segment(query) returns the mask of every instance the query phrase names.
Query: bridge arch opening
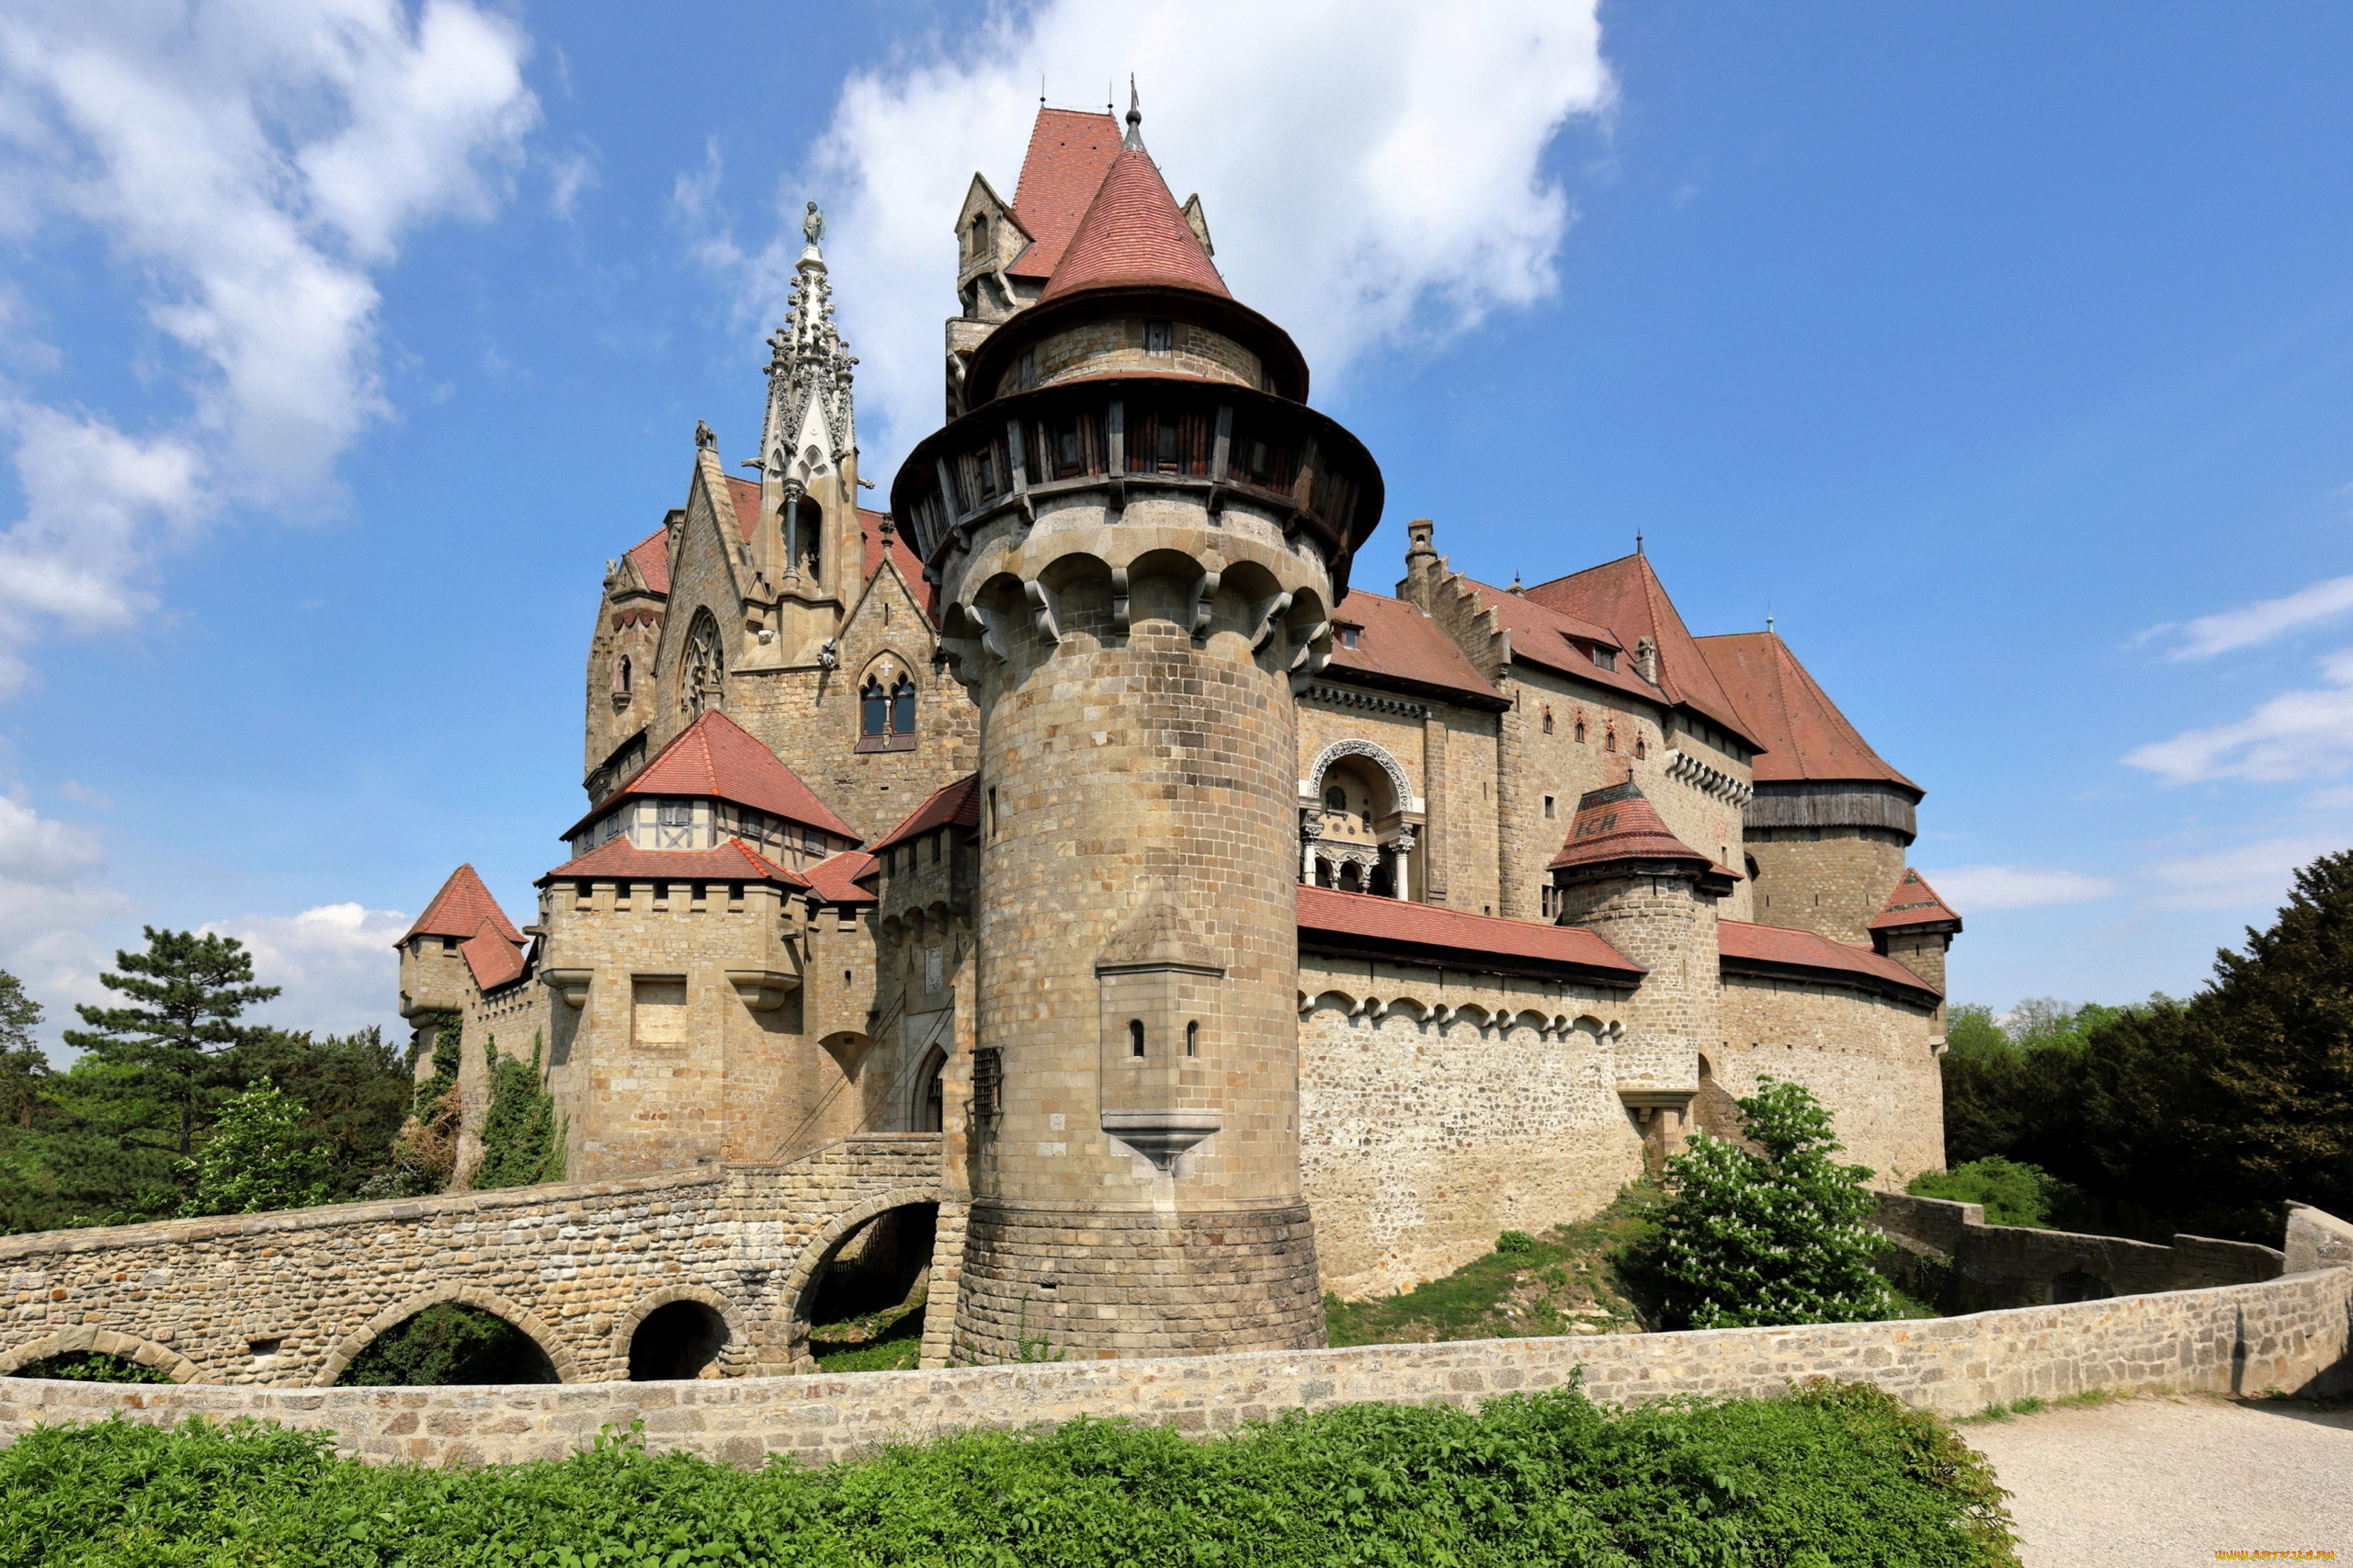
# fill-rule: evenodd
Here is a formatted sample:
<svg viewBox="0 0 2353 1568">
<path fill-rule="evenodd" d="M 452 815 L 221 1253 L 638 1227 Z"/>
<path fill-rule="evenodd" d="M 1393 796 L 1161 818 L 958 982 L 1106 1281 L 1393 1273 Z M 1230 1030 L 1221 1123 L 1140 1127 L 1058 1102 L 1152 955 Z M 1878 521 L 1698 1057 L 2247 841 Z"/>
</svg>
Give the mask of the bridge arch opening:
<svg viewBox="0 0 2353 1568">
<path fill-rule="evenodd" d="M 902 1364 L 912 1369 L 921 1339 L 938 1208 L 938 1202 L 920 1202 L 883 1210 L 849 1229 L 827 1250 L 813 1269 L 795 1308 L 797 1325 L 820 1367 L 847 1358 L 847 1369 L 879 1369 Z"/>
<path fill-rule="evenodd" d="M 19 1378 L 119 1383 L 171 1383 L 176 1380 L 167 1372 L 128 1357 L 97 1350 L 78 1350 L 54 1355 L 24 1363 L 9 1370 L 6 1375 Z"/>
<path fill-rule="evenodd" d="M 681 1298 L 655 1308 L 639 1322 L 628 1343 L 629 1381 L 642 1381 L 720 1377 L 720 1357 L 732 1336 L 724 1316 L 711 1305 L 698 1300 Z"/>
<path fill-rule="evenodd" d="M 334 1381 L 337 1386 L 464 1386 L 513 1383 L 555 1383 L 563 1381 L 548 1353 L 529 1331 L 487 1309 L 452 1299 L 435 1301 L 387 1326 L 350 1357 Z"/>
</svg>

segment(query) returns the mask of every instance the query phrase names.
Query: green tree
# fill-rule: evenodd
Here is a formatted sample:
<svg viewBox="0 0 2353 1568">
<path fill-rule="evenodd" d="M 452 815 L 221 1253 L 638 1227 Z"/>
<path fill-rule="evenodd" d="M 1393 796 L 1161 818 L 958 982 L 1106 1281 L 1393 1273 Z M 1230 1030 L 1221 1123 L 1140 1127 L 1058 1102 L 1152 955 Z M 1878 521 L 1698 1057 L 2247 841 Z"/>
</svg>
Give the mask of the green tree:
<svg viewBox="0 0 2353 1568">
<path fill-rule="evenodd" d="M 118 951 L 119 973 L 101 973 L 100 984 L 127 997 L 132 1006 L 76 1007 L 88 1029 L 65 1031 L 63 1040 L 112 1071 L 106 1085 L 122 1097 L 145 1100 L 162 1110 L 161 1125 L 124 1127 L 125 1140 L 166 1148 L 185 1161 L 192 1153 L 199 1134 L 229 1083 L 222 1058 L 264 1032 L 236 1021 L 247 1006 L 278 996 L 280 988 L 255 984 L 251 957 L 233 937 L 144 928 L 145 952 Z"/>
<path fill-rule="evenodd" d="M 470 1184 L 476 1189 L 505 1187 L 561 1179 L 563 1167 L 563 1138 L 551 1097 L 541 1083 L 540 1038 L 535 1033 L 533 1052 L 529 1062 L 498 1054 L 494 1036 L 485 1042 L 491 1090 L 482 1129 L 483 1153 Z"/>
<path fill-rule="evenodd" d="M 5 971 L 0 971 L 0 1126 L 28 1131 L 51 1109 L 45 1091 L 51 1074 L 46 1056 L 34 1040 L 32 1032 L 42 1017 L 42 1008 L 27 994 L 18 978 Z"/>
<path fill-rule="evenodd" d="M 198 1155 L 188 1165 L 193 1186 L 181 1209 L 184 1216 L 253 1212 L 310 1206 L 326 1201 L 333 1150 L 305 1129 L 305 1107 L 264 1078 L 227 1101 Z"/>
<path fill-rule="evenodd" d="M 1629 1260 L 1652 1286 L 1665 1326 L 1706 1328 L 1882 1320 L 1895 1315 L 1899 1303 L 1871 1262 L 1885 1244 L 1870 1227 L 1877 1202 L 1863 1183 L 1873 1174 L 1868 1167 L 1838 1164 L 1830 1115 L 1808 1091 L 1794 1084 L 1762 1078 L 1756 1094 L 1738 1100 L 1746 1147 L 1700 1132 L 1693 1134 L 1685 1152 L 1668 1161 L 1663 1176 L 1670 1198 L 1658 1212 L 1655 1230 Z"/>
<path fill-rule="evenodd" d="M 2111 1189 L 2127 1193 L 2181 1229 L 2277 1244 L 2283 1202 L 2294 1199 L 2338 1212 L 2353 1211 L 2353 850 L 2323 857 L 2298 871 L 2287 903 L 2268 930 L 2248 929 L 2245 952 L 2220 951 L 2210 986 L 2186 1003 L 2165 1002 L 2109 1021 L 2094 1030 L 2086 1051 L 2086 1140 Z"/>
<path fill-rule="evenodd" d="M 326 1177 L 329 1199 L 347 1199 L 392 1169 L 394 1140 L 404 1121 L 415 1085 L 401 1050 L 383 1041 L 380 1028 L 372 1027 L 347 1036 L 313 1037 L 309 1031 L 264 1030 L 236 1051 L 226 1064 L 234 1076 L 249 1084 L 266 1078 L 305 1106 L 304 1133 L 327 1144 L 333 1155 Z"/>
</svg>

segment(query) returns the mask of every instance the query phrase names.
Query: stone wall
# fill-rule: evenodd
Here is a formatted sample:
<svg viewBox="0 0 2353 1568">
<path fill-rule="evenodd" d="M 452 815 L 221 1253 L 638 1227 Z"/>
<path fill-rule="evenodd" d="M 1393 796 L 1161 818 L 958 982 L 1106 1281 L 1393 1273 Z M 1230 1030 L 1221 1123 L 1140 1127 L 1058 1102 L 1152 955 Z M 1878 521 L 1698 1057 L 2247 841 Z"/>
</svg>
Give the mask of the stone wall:
<svg viewBox="0 0 2353 1568">
<path fill-rule="evenodd" d="M 1207 1434 L 1287 1411 L 1367 1402 L 1473 1406 L 1496 1395 L 1561 1387 L 1575 1377 L 1597 1401 L 1620 1404 L 1675 1395 L 1775 1395 L 1814 1377 L 1872 1381 L 1909 1403 L 1952 1416 L 2031 1395 L 2047 1399 L 2083 1391 L 2334 1393 L 2345 1392 L 2353 1269 L 2338 1267 L 2254 1284 L 1920 1321 L 1570 1338 L 1535 1338 L 850 1375 L 557 1387 L 312 1390 L 101 1384 L 0 1378 L 0 1441 L 41 1424 L 98 1419 L 116 1410 L 147 1422 L 249 1416 L 336 1432 L 341 1451 L 370 1460 L 443 1463 L 554 1459 L 587 1444 L 599 1430 L 643 1421 L 646 1443 L 749 1466 L 774 1453 L 818 1463 L 852 1457 L 883 1444 L 978 1427 L 1014 1428 L 1084 1416 L 1129 1418 Z"/>
<path fill-rule="evenodd" d="M 1869 922 L 1881 911 L 1903 874 L 1907 836 L 1890 829 L 1872 827 L 1824 827 L 1817 829 L 1769 828 L 1749 834 L 1744 841 L 1745 857 L 1756 866 L 1753 917 L 1756 923 L 1811 930 L 1838 941 L 1862 945 L 1870 940 Z"/>
<path fill-rule="evenodd" d="M 2234 1285 L 2273 1278 L 2282 1272 L 2283 1253 L 2256 1244 L 2177 1233 L 2168 1247 L 2119 1237 L 1985 1224 L 1982 1206 L 1881 1191 L 1877 1223 L 1881 1231 L 1930 1251 L 1934 1267 L 1920 1272 L 1942 1312 L 1965 1312 L 2021 1305 Z"/>
<path fill-rule="evenodd" d="M 791 1165 L 733 1167 L 607 1183 L 572 1183 L 424 1199 L 0 1238 L 7 1317 L 0 1331 L 0 1372 L 74 1349 L 110 1348 L 201 1383 L 326 1385 L 378 1335 L 438 1301 L 457 1300 L 492 1311 L 532 1335 L 567 1382 L 627 1378 L 630 1332 L 651 1307 L 690 1295 L 722 1315 L 730 1333 L 719 1372 L 783 1372 L 806 1364 L 803 1296 L 828 1252 L 860 1221 L 894 1206 L 939 1200 L 938 1136 L 869 1135 L 847 1140 Z"/>
<path fill-rule="evenodd" d="M 1351 1299 L 1386 1293 L 1448 1273 L 1488 1251 L 1503 1229 L 1538 1230 L 1593 1214 L 1643 1169 L 1643 1147 L 1614 1090 L 1620 1075 L 1614 1030 L 1624 1004 L 1620 994 L 1556 983 L 1312 956 L 1302 960 L 1300 1105 L 1303 1187 L 1316 1218 L 1317 1256 L 1324 1290 Z"/>
<path fill-rule="evenodd" d="M 1943 1035 L 1934 1008 L 1834 984 L 1725 973 L 1721 989 L 1721 1050 L 1707 1050 L 1696 1115 L 1701 1127 L 1726 1135 L 1734 1130 L 1732 1100 L 1752 1094 L 1764 1076 L 1801 1084 L 1831 1110 L 1847 1161 L 1870 1166 L 1882 1184 L 1898 1187 L 1915 1173 L 1943 1168 L 1941 1081 L 1934 1050 Z"/>
</svg>

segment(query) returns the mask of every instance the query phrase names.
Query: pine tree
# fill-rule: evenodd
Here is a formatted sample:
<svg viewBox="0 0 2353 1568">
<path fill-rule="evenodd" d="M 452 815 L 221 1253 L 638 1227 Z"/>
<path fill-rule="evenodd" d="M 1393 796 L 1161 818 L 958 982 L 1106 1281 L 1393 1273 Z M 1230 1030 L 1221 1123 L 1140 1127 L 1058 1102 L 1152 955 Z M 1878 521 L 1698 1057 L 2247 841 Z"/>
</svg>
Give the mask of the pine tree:
<svg viewBox="0 0 2353 1568">
<path fill-rule="evenodd" d="M 2143 1009 L 2095 1029 L 2086 1051 L 2088 1139 L 2114 1189 L 2188 1229 L 2276 1244 L 2283 1203 L 2293 1199 L 2337 1212 L 2353 1211 L 2353 850 L 2324 857 L 2298 871 L 2288 903 L 2268 930 L 2248 929 L 2245 953 L 2219 952 L 2211 986 L 2188 1002 Z"/>
<path fill-rule="evenodd" d="M 1659 1213 L 1655 1230 L 1631 1261 L 1653 1284 L 1666 1327 L 1707 1328 L 1883 1320 L 1896 1314 L 1897 1303 L 1890 1287 L 1870 1265 L 1885 1243 L 1870 1228 L 1877 1202 L 1863 1184 L 1873 1174 L 1867 1166 L 1838 1165 L 1830 1115 L 1802 1086 L 1768 1078 L 1755 1095 L 1737 1100 L 1749 1148 L 1699 1132 L 1666 1165 L 1664 1178 L 1671 1198 Z"/>
<path fill-rule="evenodd" d="M 255 985 L 251 957 L 233 937 L 145 928 L 145 952 L 118 951 L 119 973 L 101 973 L 101 984 L 126 996 L 134 1006 L 106 1007 L 78 1004 L 76 1011 L 89 1028 L 65 1031 L 63 1039 L 106 1067 L 114 1095 L 145 1099 L 156 1107 L 155 1125 L 142 1123 L 124 1129 L 125 1142 L 168 1148 L 185 1161 L 228 1082 L 222 1057 L 265 1032 L 235 1022 L 247 1006 L 278 996 L 279 987 Z"/>
</svg>

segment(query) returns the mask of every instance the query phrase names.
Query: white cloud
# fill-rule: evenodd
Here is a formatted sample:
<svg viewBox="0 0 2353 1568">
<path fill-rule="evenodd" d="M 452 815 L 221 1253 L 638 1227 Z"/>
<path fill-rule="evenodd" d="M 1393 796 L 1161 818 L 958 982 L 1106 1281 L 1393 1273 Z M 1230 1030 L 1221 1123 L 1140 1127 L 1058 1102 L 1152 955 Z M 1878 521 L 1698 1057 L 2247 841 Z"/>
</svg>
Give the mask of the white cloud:
<svg viewBox="0 0 2353 1568">
<path fill-rule="evenodd" d="M 2017 865 L 1968 865 L 1921 873 L 1964 917 L 1979 910 L 2012 909 L 2085 902 L 2109 897 L 2118 891 L 2116 884 L 2104 878 L 2060 869 Z"/>
<path fill-rule="evenodd" d="M 2347 847 L 2349 839 L 2336 837 L 2298 836 L 2271 838 L 2221 850 L 2153 862 L 2143 871 L 2154 891 L 2147 901 L 2156 907 L 2178 909 L 2228 908 L 2281 901 L 2296 868 L 2322 855 Z"/>
<path fill-rule="evenodd" d="M 155 558 L 232 502 L 308 506 L 328 498 L 336 458 L 384 407 L 376 369 L 374 268 L 391 262 L 403 233 L 435 217 L 486 215 L 500 198 L 538 106 L 520 78 L 525 42 L 511 22 L 460 0 L 427 0 L 413 17 L 398 0 L 216 0 L 176 6 L 124 0 L 18 0 L 0 24 L 0 225 L 23 244 L 94 233 L 137 286 L 143 321 L 180 351 L 172 373 L 188 412 L 142 435 L 110 416 L 0 388 L 0 426 L 11 438 L 27 511 L 0 539 L 0 693 L 25 678 L 24 650 L 46 631 L 83 633 L 125 627 L 152 607 Z"/>
<path fill-rule="evenodd" d="M 2143 634 L 2146 638 L 2178 630 L 2185 639 L 2168 656 L 2176 660 L 2198 659 L 2265 642 L 2293 631 L 2353 610 L 2353 574 L 2316 582 L 2289 595 L 2196 619 L 2180 627 L 2161 626 Z"/>
<path fill-rule="evenodd" d="M 779 230 L 765 250 L 747 254 L 715 211 L 713 170 L 681 180 L 681 206 L 699 229 L 698 254 L 732 276 L 745 314 L 766 327 L 780 317 L 804 196 L 827 200 L 829 257 L 841 319 L 861 358 L 860 395 L 870 454 L 895 453 L 939 423 L 943 383 L 940 321 L 955 309 L 953 218 L 976 167 L 1010 199 L 1042 77 L 1055 102 L 1086 104 L 1114 81 L 1121 110 L 1131 70 L 1142 89 L 1145 136 L 1177 197 L 1200 192 L 1225 276 L 1237 295 L 1292 332 L 1325 388 L 1375 344 L 1443 339 L 1495 309 L 1528 305 L 1553 290 L 1555 255 L 1573 213 L 1567 197 L 1541 165 L 1546 147 L 1567 119 L 1604 111 L 1613 96 L 1592 0 L 1494 0 L 1471 11 L 1398 0 L 1047 0 L 995 12 L 978 35 L 851 78 L 806 169 L 778 190 Z"/>
<path fill-rule="evenodd" d="M 396 911 L 370 910 L 355 902 L 313 907 L 291 916 L 250 916 L 208 925 L 201 929 L 237 937 L 254 956 L 256 983 L 282 986 L 283 994 L 252 1015 L 279 1027 L 322 1033 L 345 1033 L 374 1024 L 392 1031 L 400 1026 L 395 1007 L 397 957 L 392 945 L 404 934 L 411 917 Z"/>
<path fill-rule="evenodd" d="M 2319 662 L 2327 687 L 2284 692 L 2265 701 L 2246 719 L 2220 726 L 2193 730 L 2134 749 L 2122 759 L 2128 764 L 2154 773 L 2165 782 L 2179 784 L 2231 778 L 2260 781 L 2290 781 L 2334 776 L 2353 764 L 2353 648 L 2336 653 Z"/>
<path fill-rule="evenodd" d="M 48 1013 L 42 1032 L 49 1039 L 72 1023 L 71 1003 L 97 1000 L 103 994 L 95 978 L 109 952 L 92 934 L 94 927 L 126 912 L 130 901 L 92 881 L 104 868 L 104 849 L 97 836 L 83 827 L 43 817 L 22 798 L 0 794 L 0 965 L 18 977 Z"/>
</svg>

